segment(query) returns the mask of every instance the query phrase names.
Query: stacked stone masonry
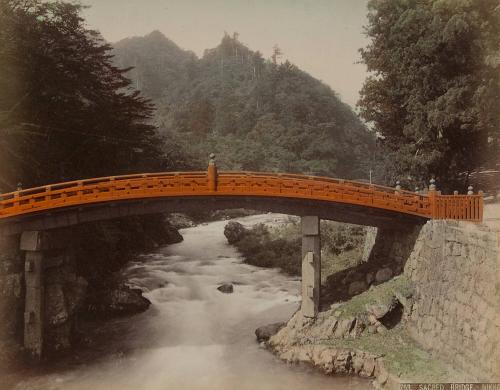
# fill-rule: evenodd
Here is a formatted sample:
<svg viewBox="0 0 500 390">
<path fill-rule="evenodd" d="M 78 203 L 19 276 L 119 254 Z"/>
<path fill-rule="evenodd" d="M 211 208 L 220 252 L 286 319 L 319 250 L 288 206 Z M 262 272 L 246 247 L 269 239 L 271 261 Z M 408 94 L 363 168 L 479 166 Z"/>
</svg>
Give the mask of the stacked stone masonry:
<svg viewBox="0 0 500 390">
<path fill-rule="evenodd" d="M 414 303 L 407 326 L 412 337 L 435 356 L 472 375 L 478 380 L 500 382 L 499 276 L 498 235 L 481 226 L 463 222 L 430 221 L 421 230 L 413 251 L 406 263 L 404 272 L 412 281 L 415 287 Z"/>
<path fill-rule="evenodd" d="M 19 238 L 14 235 L 9 237 L 0 237 L 0 346 L 9 341 L 14 340 L 22 340 L 22 329 L 24 298 L 24 276 L 23 257 L 19 250 Z"/>
</svg>

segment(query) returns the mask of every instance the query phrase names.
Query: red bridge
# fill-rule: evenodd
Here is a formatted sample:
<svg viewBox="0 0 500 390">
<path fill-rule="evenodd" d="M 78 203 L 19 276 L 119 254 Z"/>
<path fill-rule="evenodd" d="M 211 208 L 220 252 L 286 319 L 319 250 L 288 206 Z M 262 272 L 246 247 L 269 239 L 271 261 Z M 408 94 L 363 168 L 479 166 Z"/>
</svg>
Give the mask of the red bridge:
<svg viewBox="0 0 500 390">
<path fill-rule="evenodd" d="M 403 190 L 341 179 L 290 174 L 247 172 L 218 172 L 213 161 L 207 171 L 155 173 L 98 178 L 60 183 L 8 193 L 0 195 L 0 228 L 5 225 L 29 225 L 19 230 L 62 227 L 92 220 L 107 219 L 127 215 L 163 211 L 181 211 L 186 208 L 230 208 L 243 207 L 252 209 L 283 212 L 299 215 L 318 215 L 322 218 L 375 226 L 391 221 L 424 222 L 428 219 L 451 219 L 478 222 L 482 221 L 483 201 L 481 195 L 442 195 L 431 186 L 427 194 L 420 194 Z"/>
<path fill-rule="evenodd" d="M 432 183 L 426 195 L 401 190 L 399 186 L 392 188 L 345 180 L 301 175 L 245 172 L 217 172 L 213 157 L 206 172 L 162 173 L 143 174 L 90 179 L 49 185 L 0 195 L 0 244 L 16 245 L 25 255 L 25 271 L 24 346 L 34 357 L 41 357 L 44 343 L 44 269 L 57 264 L 50 256 L 69 249 L 71 245 L 71 230 L 66 228 L 77 224 L 135 215 L 186 211 L 190 209 L 216 209 L 243 208 L 292 214 L 301 216 L 302 246 L 302 266 L 301 311 L 305 317 L 315 317 L 319 311 L 321 278 L 320 218 L 381 227 L 391 241 L 402 235 L 414 236 L 414 230 L 429 219 L 452 219 L 478 222 L 482 220 L 483 195 L 440 195 Z"/>
</svg>

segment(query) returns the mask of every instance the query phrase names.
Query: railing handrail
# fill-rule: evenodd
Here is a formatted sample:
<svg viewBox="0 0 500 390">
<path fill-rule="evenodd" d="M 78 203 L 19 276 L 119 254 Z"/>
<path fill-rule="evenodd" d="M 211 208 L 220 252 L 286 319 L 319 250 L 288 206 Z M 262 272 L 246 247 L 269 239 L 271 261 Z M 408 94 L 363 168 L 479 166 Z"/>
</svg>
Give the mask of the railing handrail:
<svg viewBox="0 0 500 390">
<path fill-rule="evenodd" d="M 219 176 L 238 175 L 249 175 L 264 176 L 277 177 L 275 176 L 286 178 L 286 177 L 302 179 L 314 180 L 318 180 L 332 182 L 337 182 L 340 184 L 348 184 L 361 187 L 370 188 L 374 188 L 385 191 L 393 194 L 396 190 L 392 187 L 385 186 L 377 184 L 366 183 L 364 182 L 338 178 L 333 178 L 324 176 L 320 176 L 301 174 L 289 173 L 267 172 L 241 171 L 222 171 L 218 173 Z M 423 194 L 418 194 L 404 189 L 397 191 L 401 194 L 412 196 L 428 196 Z"/>
<path fill-rule="evenodd" d="M 74 180 L 66 182 L 60 182 L 19 190 L 13 191 L 6 193 L 0 194 L 0 200 L 2 200 L 6 197 L 20 195 L 26 193 L 32 194 L 36 191 L 44 192 L 48 189 L 55 189 L 61 186 L 68 186 L 76 184 L 99 183 L 128 179 L 137 179 L 149 177 L 184 175 L 188 174 L 197 175 L 195 174 L 206 175 L 206 171 L 172 172 L 143 173 L 122 175 L 102 177 L 82 179 L 80 180 Z"/>
<path fill-rule="evenodd" d="M 143 173 L 84 179 L 51 184 L 12 192 L 0 195 L 0 218 L 7 218 L 11 216 L 36 212 L 74 205 L 126 199 L 137 199 L 151 197 L 205 195 L 265 195 L 334 201 L 372 207 L 430 218 L 448 218 L 478 221 L 482 220 L 482 195 L 442 195 L 431 189 L 426 195 L 394 188 L 373 184 L 343 179 L 288 173 L 236 171 L 217 172 L 214 164 L 206 171 Z M 232 186 L 227 184 L 227 180 L 241 182 Z M 290 187 L 289 181 L 297 181 L 296 188 Z"/>
</svg>

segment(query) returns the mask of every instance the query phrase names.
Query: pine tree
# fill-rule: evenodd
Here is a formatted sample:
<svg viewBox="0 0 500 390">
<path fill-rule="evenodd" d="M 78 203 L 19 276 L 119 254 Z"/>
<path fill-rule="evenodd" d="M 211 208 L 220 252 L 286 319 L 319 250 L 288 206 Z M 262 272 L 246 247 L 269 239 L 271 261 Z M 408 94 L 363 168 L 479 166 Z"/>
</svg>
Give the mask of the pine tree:
<svg viewBox="0 0 500 390">
<path fill-rule="evenodd" d="M 81 16 L 82 5 L 72 3 L 35 0 L 2 0 L 0 6 L 0 114 L 0 186 L 3 191 L 13 189 L 19 181 L 26 187 L 64 180 L 140 171 L 161 168 L 161 154 L 155 128 L 149 123 L 154 108 L 152 104 L 131 88 L 125 73 L 130 69 L 119 69 L 112 64 L 111 48 L 96 31 L 87 29 Z"/>
</svg>

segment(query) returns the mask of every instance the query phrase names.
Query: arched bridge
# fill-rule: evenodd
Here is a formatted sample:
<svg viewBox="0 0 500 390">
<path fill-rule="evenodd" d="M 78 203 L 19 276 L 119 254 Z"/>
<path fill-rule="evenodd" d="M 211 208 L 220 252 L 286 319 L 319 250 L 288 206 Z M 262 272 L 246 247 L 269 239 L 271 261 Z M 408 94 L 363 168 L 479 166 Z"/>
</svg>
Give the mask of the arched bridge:
<svg viewBox="0 0 500 390">
<path fill-rule="evenodd" d="M 442 195 L 431 187 L 427 194 L 420 194 L 403 190 L 348 180 L 292 174 L 250 172 L 218 172 L 214 164 L 210 164 L 207 171 L 155 173 L 97 178 L 55 184 L 8 193 L 0 195 L 0 234 L 15 234 L 25 230 L 39 230 L 69 226 L 79 223 L 147 213 L 177 211 L 195 208 L 214 209 L 243 207 L 251 209 L 281 212 L 298 215 L 316 215 L 321 218 L 365 225 L 379 226 L 384 224 L 421 223 L 428 219 L 451 219 L 478 222 L 482 220 L 482 195 Z"/>
<path fill-rule="evenodd" d="M 61 255 L 71 244 L 66 227 L 81 223 L 149 213 L 183 211 L 191 209 L 211 209 L 244 208 L 301 215 L 302 243 L 302 267 L 301 310 L 304 316 L 313 317 L 318 313 L 320 300 L 321 268 L 320 218 L 373 226 L 388 227 L 394 231 L 401 226 L 412 227 L 433 218 L 482 221 L 482 195 L 442 195 L 432 186 L 427 194 L 412 193 L 397 187 L 391 188 L 340 179 L 288 174 L 243 172 L 217 172 L 213 158 L 206 172 L 157 173 L 97 178 L 49 185 L 0 195 L 0 252 L 2 243 L 12 242 L 24 253 L 25 302 L 24 313 L 24 343 L 26 350 L 38 358 L 43 354 L 44 334 L 45 269 L 62 265 Z"/>
</svg>

